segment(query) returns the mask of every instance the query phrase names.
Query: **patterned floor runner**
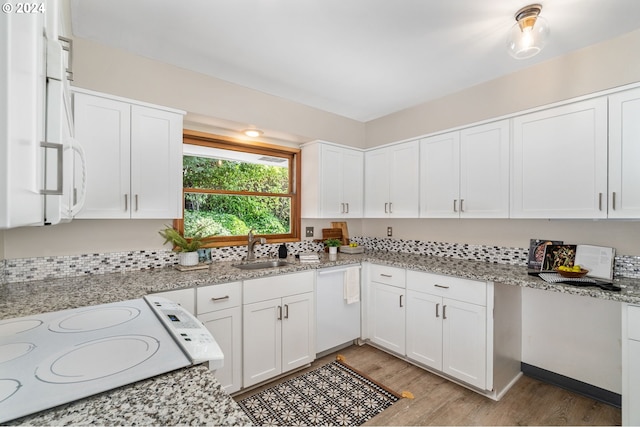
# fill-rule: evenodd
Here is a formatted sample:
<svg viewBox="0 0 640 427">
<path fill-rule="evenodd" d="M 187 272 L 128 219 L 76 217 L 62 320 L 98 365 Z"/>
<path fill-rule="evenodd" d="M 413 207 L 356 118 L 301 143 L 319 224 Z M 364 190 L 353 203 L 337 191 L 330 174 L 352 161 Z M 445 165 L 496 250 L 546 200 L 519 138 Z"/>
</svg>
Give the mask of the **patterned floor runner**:
<svg viewBox="0 0 640 427">
<path fill-rule="evenodd" d="M 384 410 L 400 399 L 399 395 L 378 384 L 339 361 L 336 361 L 264 390 L 252 396 L 242 399 L 238 403 L 255 425 L 270 426 L 289 426 L 293 425 L 358 426 Z"/>
</svg>

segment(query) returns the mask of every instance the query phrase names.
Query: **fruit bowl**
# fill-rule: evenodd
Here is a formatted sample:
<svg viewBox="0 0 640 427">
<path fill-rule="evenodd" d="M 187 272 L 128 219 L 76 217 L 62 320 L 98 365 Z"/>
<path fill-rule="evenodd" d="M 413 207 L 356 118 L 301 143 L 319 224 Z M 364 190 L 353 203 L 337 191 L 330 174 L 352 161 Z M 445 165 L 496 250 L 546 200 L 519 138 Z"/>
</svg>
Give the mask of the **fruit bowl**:
<svg viewBox="0 0 640 427">
<path fill-rule="evenodd" d="M 572 271 L 560 270 L 556 269 L 555 271 L 563 277 L 568 278 L 580 278 L 586 275 L 589 271 L 590 270 L 584 269 L 580 269 L 580 271 Z"/>
</svg>

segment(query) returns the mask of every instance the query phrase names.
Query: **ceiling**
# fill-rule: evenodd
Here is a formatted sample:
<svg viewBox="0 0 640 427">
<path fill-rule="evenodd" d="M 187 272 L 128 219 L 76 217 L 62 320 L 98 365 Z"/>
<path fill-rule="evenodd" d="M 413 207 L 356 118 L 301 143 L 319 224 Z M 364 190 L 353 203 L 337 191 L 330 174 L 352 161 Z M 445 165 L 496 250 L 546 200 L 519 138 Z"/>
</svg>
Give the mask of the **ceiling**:
<svg viewBox="0 0 640 427">
<path fill-rule="evenodd" d="M 548 44 L 538 56 L 518 62 L 506 53 L 506 34 L 515 21 L 514 14 L 521 7 L 534 2 L 523 0 L 148 0 L 71 0 L 72 28 L 75 36 L 88 39 L 326 111 L 364 122 L 453 93 L 549 59 L 623 34 L 640 28 L 640 0 L 542 0 L 542 15 L 549 23 L 551 34 Z"/>
</svg>

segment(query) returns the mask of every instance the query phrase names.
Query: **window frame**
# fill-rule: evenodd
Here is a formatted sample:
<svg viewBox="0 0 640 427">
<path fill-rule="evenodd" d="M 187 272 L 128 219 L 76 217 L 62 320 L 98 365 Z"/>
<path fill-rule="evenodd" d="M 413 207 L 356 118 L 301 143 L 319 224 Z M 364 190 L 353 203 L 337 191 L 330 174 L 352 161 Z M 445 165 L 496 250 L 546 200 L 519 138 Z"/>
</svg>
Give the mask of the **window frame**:
<svg viewBox="0 0 640 427">
<path fill-rule="evenodd" d="M 173 220 L 173 225 L 182 235 L 184 231 L 184 220 L 185 192 L 197 192 L 213 194 L 238 194 L 250 196 L 258 196 L 262 195 L 282 197 L 287 197 L 291 199 L 291 232 L 286 234 L 259 235 L 266 238 L 268 243 L 294 242 L 301 240 L 301 196 L 300 192 L 301 174 L 301 150 L 297 148 L 276 145 L 252 141 L 246 141 L 224 136 L 216 135 L 198 131 L 183 130 L 183 144 L 187 144 L 274 156 L 285 157 L 289 158 L 289 192 L 282 194 L 259 193 L 253 192 L 232 192 L 221 190 L 210 190 L 194 189 L 182 187 L 182 218 Z M 247 245 L 247 236 L 213 236 L 203 240 L 203 248 L 208 248 Z"/>
</svg>

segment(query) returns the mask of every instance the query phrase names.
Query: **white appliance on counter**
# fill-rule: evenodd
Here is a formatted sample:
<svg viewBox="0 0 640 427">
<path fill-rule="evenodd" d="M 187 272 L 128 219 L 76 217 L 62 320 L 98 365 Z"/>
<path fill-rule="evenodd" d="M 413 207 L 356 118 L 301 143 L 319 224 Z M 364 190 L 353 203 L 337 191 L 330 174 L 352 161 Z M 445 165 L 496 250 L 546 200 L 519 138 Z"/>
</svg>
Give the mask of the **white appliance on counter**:
<svg viewBox="0 0 640 427">
<path fill-rule="evenodd" d="M 359 292 L 360 284 L 360 265 L 320 269 L 317 272 L 316 285 L 316 354 L 320 353 L 360 338 L 361 332 L 361 304 L 359 300 L 359 293 L 354 293 L 353 289 Z"/>
<path fill-rule="evenodd" d="M 11 420 L 180 368 L 208 361 L 210 369 L 214 370 L 223 366 L 224 356 L 217 343 L 203 324 L 176 302 L 157 296 L 146 296 L 144 298 L 48 313 L 0 321 L 0 424 Z"/>
<path fill-rule="evenodd" d="M 38 225 L 50 225 L 70 220 L 81 208 L 86 179 L 86 167 L 82 167 L 81 177 L 73 177 L 75 160 L 85 164 L 81 147 L 74 141 L 67 68 L 70 58 L 70 40 L 58 36 L 58 1 L 50 0 L 38 5 L 42 8 L 31 12 L 31 4 L 10 1 L 5 3 L 0 18 L 0 122 L 0 229 Z M 79 193 L 74 188 L 76 179 L 80 182 Z M 26 7 L 30 9 L 31 13 L 18 13 Z"/>
</svg>

